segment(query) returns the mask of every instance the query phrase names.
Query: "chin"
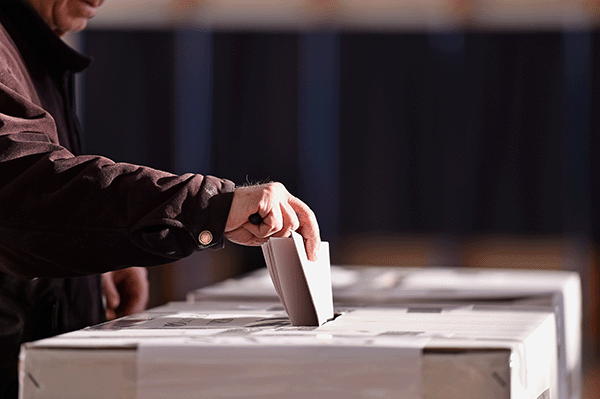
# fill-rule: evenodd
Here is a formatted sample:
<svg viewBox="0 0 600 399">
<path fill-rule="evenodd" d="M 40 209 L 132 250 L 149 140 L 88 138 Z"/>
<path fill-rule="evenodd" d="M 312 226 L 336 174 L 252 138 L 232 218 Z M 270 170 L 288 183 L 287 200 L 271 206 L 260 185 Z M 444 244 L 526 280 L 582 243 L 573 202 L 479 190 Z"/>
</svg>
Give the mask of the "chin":
<svg viewBox="0 0 600 399">
<path fill-rule="evenodd" d="M 84 21 L 68 24 L 63 25 L 56 28 L 55 31 L 59 36 L 61 36 L 69 32 L 79 32 L 85 29 L 87 25 L 87 20 Z"/>
</svg>

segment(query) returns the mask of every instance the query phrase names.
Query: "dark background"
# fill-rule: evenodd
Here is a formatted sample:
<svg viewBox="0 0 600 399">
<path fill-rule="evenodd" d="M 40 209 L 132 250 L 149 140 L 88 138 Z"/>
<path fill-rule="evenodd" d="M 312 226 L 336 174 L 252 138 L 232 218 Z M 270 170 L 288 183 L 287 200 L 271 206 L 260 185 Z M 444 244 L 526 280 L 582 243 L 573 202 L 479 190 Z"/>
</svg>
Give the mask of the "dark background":
<svg viewBox="0 0 600 399">
<path fill-rule="evenodd" d="M 595 312 L 600 218 L 599 178 L 600 122 L 600 33 L 595 31 L 487 31 L 366 33 L 352 32 L 280 32 L 206 31 L 179 29 L 151 30 L 115 30 L 89 29 L 82 34 L 83 51 L 96 59 L 83 76 L 82 116 L 88 151 L 123 161 L 143 164 L 177 173 L 194 172 L 226 177 L 238 183 L 278 180 L 315 210 L 322 228 L 322 238 L 330 242 L 332 263 L 557 268 L 580 271 L 584 287 L 585 333 L 594 346 L 598 338 Z M 223 252 L 198 255 L 178 264 L 152 269 L 152 305 L 183 298 L 185 291 L 265 265 L 260 250 L 228 244 Z M 493 263 L 499 253 L 506 262 Z"/>
</svg>

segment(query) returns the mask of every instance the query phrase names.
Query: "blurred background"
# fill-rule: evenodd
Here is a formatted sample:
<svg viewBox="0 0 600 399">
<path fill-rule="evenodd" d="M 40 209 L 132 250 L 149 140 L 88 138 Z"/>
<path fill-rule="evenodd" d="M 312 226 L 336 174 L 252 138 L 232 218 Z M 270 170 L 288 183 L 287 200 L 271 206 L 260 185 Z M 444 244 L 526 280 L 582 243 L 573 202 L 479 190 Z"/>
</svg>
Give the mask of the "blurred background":
<svg viewBox="0 0 600 399">
<path fill-rule="evenodd" d="M 79 78 L 80 105 L 88 152 L 107 156 L 117 161 L 140 163 L 176 173 L 193 172 L 228 178 L 238 183 L 279 180 L 317 212 L 323 239 L 330 242 L 332 264 L 529 268 L 575 270 L 581 274 L 584 297 L 584 364 L 592 367 L 600 357 L 599 293 L 600 207 L 600 0 L 107 0 L 86 31 L 69 38 L 81 51 L 94 57 L 93 65 Z M 152 306 L 185 298 L 185 292 L 264 266 L 261 250 L 228 243 L 223 251 L 205 251 L 180 262 L 151 269 Z"/>
</svg>

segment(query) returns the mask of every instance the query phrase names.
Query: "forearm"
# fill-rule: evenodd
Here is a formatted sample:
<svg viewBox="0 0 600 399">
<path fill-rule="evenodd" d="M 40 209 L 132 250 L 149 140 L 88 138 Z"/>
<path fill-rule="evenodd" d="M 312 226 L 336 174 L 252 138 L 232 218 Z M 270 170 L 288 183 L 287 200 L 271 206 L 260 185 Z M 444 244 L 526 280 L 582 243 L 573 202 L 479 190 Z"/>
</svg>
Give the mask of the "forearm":
<svg viewBox="0 0 600 399">
<path fill-rule="evenodd" d="M 232 197 L 233 183 L 223 179 L 191 174 L 179 176 L 141 166 L 113 162 L 105 158 L 89 156 L 75 157 L 59 146 L 44 141 L 24 140 L 16 135 L 2 135 L 0 141 L 4 156 L 0 166 L 0 266 L 9 273 L 31 277 L 41 276 L 52 277 L 97 273 L 133 265 L 146 266 L 166 263 L 186 256 L 196 250 L 221 244 Z M 202 245 L 197 238 L 205 230 L 211 231 L 212 239 L 208 245 Z"/>
</svg>

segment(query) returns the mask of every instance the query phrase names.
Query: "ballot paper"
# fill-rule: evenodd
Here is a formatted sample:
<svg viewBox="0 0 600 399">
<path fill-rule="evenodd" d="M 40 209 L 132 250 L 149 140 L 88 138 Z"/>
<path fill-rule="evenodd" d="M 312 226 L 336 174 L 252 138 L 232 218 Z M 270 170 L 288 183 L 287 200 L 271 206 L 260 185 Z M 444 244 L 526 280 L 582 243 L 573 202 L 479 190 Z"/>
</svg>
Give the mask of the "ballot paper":
<svg viewBox="0 0 600 399">
<path fill-rule="evenodd" d="M 292 236 L 287 238 L 279 237 L 272 237 L 262 247 L 263 252 L 269 273 L 277 294 L 294 326 L 319 326 L 333 318 L 333 302 L 329 252 L 328 242 L 321 242 L 317 260 L 313 262 L 308 260 L 303 239 L 298 233 L 292 232 Z"/>
</svg>

